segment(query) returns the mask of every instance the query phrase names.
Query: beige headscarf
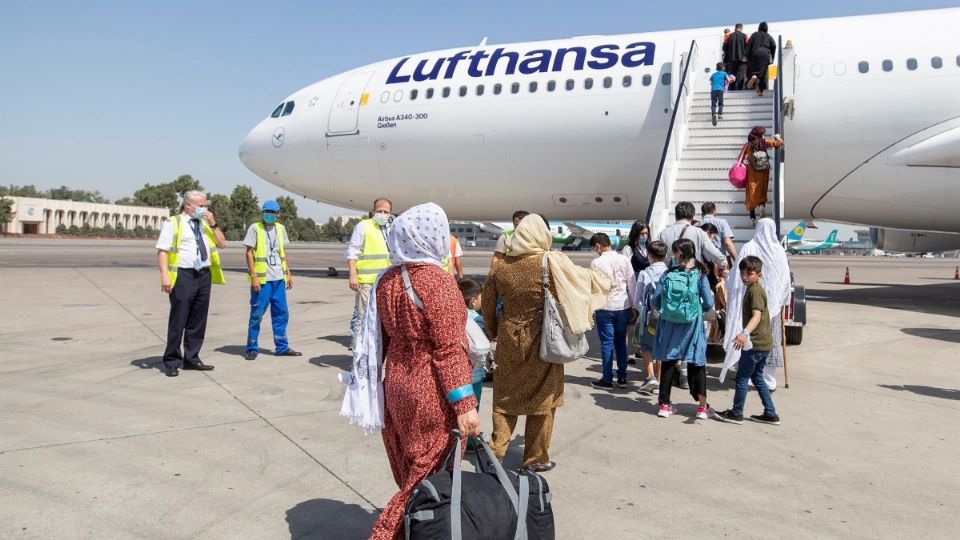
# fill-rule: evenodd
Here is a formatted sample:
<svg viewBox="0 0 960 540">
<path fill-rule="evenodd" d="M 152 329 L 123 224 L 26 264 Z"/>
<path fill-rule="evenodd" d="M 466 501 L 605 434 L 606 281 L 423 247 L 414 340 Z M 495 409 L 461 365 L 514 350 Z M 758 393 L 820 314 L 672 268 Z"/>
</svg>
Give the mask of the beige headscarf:
<svg viewBox="0 0 960 540">
<path fill-rule="evenodd" d="M 531 214 L 523 219 L 507 242 L 509 256 L 520 256 L 544 253 L 548 260 L 549 270 L 557 291 L 557 299 L 572 330 L 577 333 L 585 332 L 593 327 L 593 313 L 604 304 L 611 285 L 609 279 L 601 273 L 575 265 L 564 253 L 549 250 L 552 244 L 552 236 L 542 217 L 536 214 Z"/>
</svg>

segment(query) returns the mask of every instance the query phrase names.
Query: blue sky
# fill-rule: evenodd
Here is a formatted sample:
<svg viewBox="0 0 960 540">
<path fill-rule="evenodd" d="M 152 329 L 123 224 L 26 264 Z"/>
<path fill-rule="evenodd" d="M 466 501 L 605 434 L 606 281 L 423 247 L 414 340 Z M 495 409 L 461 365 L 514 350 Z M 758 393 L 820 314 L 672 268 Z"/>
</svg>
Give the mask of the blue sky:
<svg viewBox="0 0 960 540">
<path fill-rule="evenodd" d="M 486 35 L 491 43 L 674 29 L 770 20 L 786 20 L 957 6 L 957 1 L 889 0 L 728 2 L 724 1 L 650 2 L 624 1 L 483 1 L 464 7 L 458 2 L 409 0 L 405 2 L 185 1 L 41 1 L 3 0 L 0 4 L 0 184 L 34 184 L 43 189 L 64 184 L 74 188 L 98 189 L 111 198 L 129 195 L 142 184 L 164 182 L 186 172 L 194 175 L 211 191 L 227 193 L 237 184 L 250 184 L 262 199 L 284 193 L 245 170 L 236 155 L 242 137 L 290 92 L 349 68 L 403 54 L 478 43 Z M 341 212 L 333 208 L 299 199 L 302 214 L 318 218 Z M 742 21 L 731 19 L 733 13 L 742 14 Z"/>
</svg>

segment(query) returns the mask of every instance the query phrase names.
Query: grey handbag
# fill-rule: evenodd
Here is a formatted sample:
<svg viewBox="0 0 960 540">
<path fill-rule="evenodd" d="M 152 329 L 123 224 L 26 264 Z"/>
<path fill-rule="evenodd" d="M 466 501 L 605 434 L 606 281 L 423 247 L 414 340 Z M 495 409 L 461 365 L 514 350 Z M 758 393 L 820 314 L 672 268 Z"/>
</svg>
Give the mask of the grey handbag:
<svg viewBox="0 0 960 540">
<path fill-rule="evenodd" d="M 541 267 L 542 283 L 544 294 L 544 308 L 540 352 L 540 357 L 544 362 L 563 364 L 579 359 L 586 355 L 589 349 L 588 341 L 585 333 L 574 333 L 567 323 L 559 304 L 549 290 L 549 277 L 548 256 L 544 254 Z"/>
</svg>

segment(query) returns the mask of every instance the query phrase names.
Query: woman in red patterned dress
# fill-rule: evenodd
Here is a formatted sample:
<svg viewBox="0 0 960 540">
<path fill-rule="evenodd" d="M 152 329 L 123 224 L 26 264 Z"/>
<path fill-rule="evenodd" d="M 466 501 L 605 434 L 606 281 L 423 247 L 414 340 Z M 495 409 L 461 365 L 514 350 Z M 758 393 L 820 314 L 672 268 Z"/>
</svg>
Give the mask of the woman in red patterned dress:
<svg viewBox="0 0 960 540">
<path fill-rule="evenodd" d="M 449 249 L 449 225 L 443 210 L 432 202 L 409 209 L 395 220 L 387 238 L 393 267 L 382 275 L 375 289 L 377 314 L 382 332 L 385 378 L 383 383 L 384 397 L 383 439 L 394 478 L 400 490 L 387 504 L 373 528 L 371 539 L 397 539 L 401 532 L 404 507 L 412 491 L 419 482 L 439 469 L 449 447 L 449 432 L 457 427 L 464 436 L 479 434 L 479 419 L 471 383 L 471 367 L 464 348 L 466 316 L 463 300 L 453 276 L 441 268 Z M 406 266 L 414 290 L 423 303 L 423 310 L 416 306 L 404 287 L 401 266 Z"/>
</svg>

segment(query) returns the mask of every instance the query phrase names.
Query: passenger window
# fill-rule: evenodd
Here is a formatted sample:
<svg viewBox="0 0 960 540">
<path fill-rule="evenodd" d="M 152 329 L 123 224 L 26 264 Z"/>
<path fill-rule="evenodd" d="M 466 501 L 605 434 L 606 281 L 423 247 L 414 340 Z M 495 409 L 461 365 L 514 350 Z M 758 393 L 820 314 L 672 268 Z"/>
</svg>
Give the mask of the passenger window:
<svg viewBox="0 0 960 540">
<path fill-rule="evenodd" d="M 603 80 L 603 87 L 606 88 L 611 88 L 612 86 L 612 78 L 610 77 L 605 77 Z"/>
<path fill-rule="evenodd" d="M 412 89 L 410 92 L 409 97 L 411 101 L 416 100 L 418 95 L 418 90 L 416 89 Z"/>
<path fill-rule="evenodd" d="M 434 89 L 432 88 L 428 88 L 425 95 L 426 97 L 426 99 L 432 99 L 432 98 L 434 94 Z"/>
<path fill-rule="evenodd" d="M 632 77 L 628 75 L 623 77 L 622 82 L 623 87 L 630 87 L 632 84 Z"/>
<path fill-rule="evenodd" d="M 662 85 L 670 85 L 671 83 L 672 77 L 672 73 L 669 72 L 665 73 L 661 76 L 661 81 Z"/>
<path fill-rule="evenodd" d="M 936 56 L 931 58 L 931 66 L 935 69 L 939 69 L 943 66 L 942 58 L 938 56 Z"/>
<path fill-rule="evenodd" d="M 535 81 L 533 81 L 529 83 L 529 91 L 530 93 L 534 93 L 536 92 L 538 87 L 538 83 Z"/>
<path fill-rule="evenodd" d="M 576 82 L 572 79 L 568 79 L 565 84 L 565 88 L 569 91 L 574 89 L 575 83 Z"/>
<path fill-rule="evenodd" d="M 484 93 L 484 89 L 485 91 L 484 85 L 478 85 L 476 88 L 476 95 L 478 96 L 482 96 Z"/>
<path fill-rule="evenodd" d="M 295 104 L 294 101 L 291 101 L 286 103 L 286 105 L 282 114 L 282 116 L 287 116 L 291 114 L 293 112 Z"/>
<path fill-rule="evenodd" d="M 547 82 L 547 91 L 551 92 L 555 90 L 556 86 L 556 82 L 552 80 Z"/>
<path fill-rule="evenodd" d="M 444 87 L 442 90 L 441 94 L 443 98 L 448 98 L 450 95 L 451 91 L 450 87 Z"/>
<path fill-rule="evenodd" d="M 842 76 L 846 74 L 846 65 L 842 62 L 836 62 L 834 65 L 834 74 L 838 76 Z"/>
<path fill-rule="evenodd" d="M 959 68 L 960 66 L 960 56 L 959 54 L 956 58 L 956 63 Z"/>
<path fill-rule="evenodd" d="M 593 80 L 592 78 L 588 78 L 584 80 L 584 88 L 588 90 L 592 89 L 593 85 Z"/>
<path fill-rule="evenodd" d="M 403 90 L 398 90 L 394 92 L 394 94 L 393 98 L 394 102 L 399 102 L 402 98 L 403 94 Z"/>
<path fill-rule="evenodd" d="M 497 95 L 501 94 L 502 90 L 502 86 L 499 82 L 493 86 L 493 95 Z"/>
<path fill-rule="evenodd" d="M 390 91 L 386 91 L 381 94 L 380 102 L 382 103 L 386 103 L 388 102 L 390 97 Z"/>
<path fill-rule="evenodd" d="M 286 103 L 281 103 L 281 104 L 277 106 L 270 116 L 273 118 L 278 118 L 281 114 L 282 111 L 285 104 Z"/>
<path fill-rule="evenodd" d="M 464 85 L 459 88 L 459 96 L 462 97 L 466 96 L 468 91 L 467 86 Z"/>
<path fill-rule="evenodd" d="M 918 66 L 918 61 L 914 58 L 908 58 L 906 64 L 908 70 L 916 70 Z"/>
<path fill-rule="evenodd" d="M 888 72 L 892 71 L 893 67 L 893 64 L 892 60 L 887 59 L 882 61 L 882 68 L 884 72 Z"/>
<path fill-rule="evenodd" d="M 650 86 L 652 83 L 652 76 L 648 74 L 644 74 L 642 78 L 642 85 L 645 86 Z"/>
<path fill-rule="evenodd" d="M 858 69 L 860 73 L 865 74 L 869 72 L 869 63 L 865 61 L 862 61 L 858 63 Z"/>
<path fill-rule="evenodd" d="M 518 93 L 520 89 L 520 84 L 515 82 L 516 83 L 512 83 L 511 88 L 511 93 L 514 94 Z"/>
</svg>

